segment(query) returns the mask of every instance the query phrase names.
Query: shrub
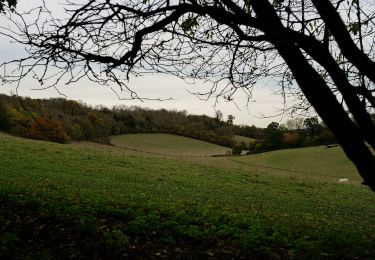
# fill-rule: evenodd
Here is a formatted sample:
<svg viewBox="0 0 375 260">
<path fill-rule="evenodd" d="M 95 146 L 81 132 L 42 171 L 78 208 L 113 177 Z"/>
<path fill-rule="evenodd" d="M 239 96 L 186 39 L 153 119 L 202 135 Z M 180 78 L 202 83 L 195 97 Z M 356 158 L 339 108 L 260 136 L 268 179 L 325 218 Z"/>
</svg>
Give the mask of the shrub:
<svg viewBox="0 0 375 260">
<path fill-rule="evenodd" d="M 76 123 L 72 123 L 70 124 L 66 123 L 65 125 L 64 123 L 65 130 L 68 135 L 72 140 L 76 140 L 79 141 L 84 140 L 85 136 L 84 137 L 84 133 L 80 125 Z"/>
<path fill-rule="evenodd" d="M 263 141 L 256 141 L 254 142 L 249 144 L 248 148 L 249 152 L 248 152 L 249 154 L 256 153 L 264 152 L 270 150 L 269 144 Z"/>
<path fill-rule="evenodd" d="M 8 109 L 9 117 L 9 132 L 12 134 L 27 137 L 32 123 L 31 120 L 30 116 L 25 113 L 20 112 L 13 108 Z"/>
<path fill-rule="evenodd" d="M 64 130 L 60 121 L 56 120 L 49 119 L 45 117 L 38 116 L 31 124 L 31 128 L 28 134 L 28 137 L 35 139 L 43 140 L 52 141 L 60 143 L 67 143 L 71 142 L 69 137 Z"/>
<path fill-rule="evenodd" d="M 242 146 L 239 144 L 235 144 L 232 149 L 232 154 L 235 155 L 241 155 L 242 150 Z"/>
<path fill-rule="evenodd" d="M 88 119 L 92 125 L 100 125 L 100 127 L 103 123 L 103 119 L 102 119 L 94 112 L 92 111 L 88 113 L 87 117 Z"/>
<path fill-rule="evenodd" d="M 1 101 L 0 102 L 0 130 L 8 131 L 10 126 L 10 115 L 8 111 L 8 109 L 5 103 Z"/>
<path fill-rule="evenodd" d="M 300 140 L 300 136 L 295 132 L 286 132 L 284 134 L 283 132 L 283 137 L 282 139 L 284 148 L 285 147 L 295 147 L 299 145 Z"/>
</svg>

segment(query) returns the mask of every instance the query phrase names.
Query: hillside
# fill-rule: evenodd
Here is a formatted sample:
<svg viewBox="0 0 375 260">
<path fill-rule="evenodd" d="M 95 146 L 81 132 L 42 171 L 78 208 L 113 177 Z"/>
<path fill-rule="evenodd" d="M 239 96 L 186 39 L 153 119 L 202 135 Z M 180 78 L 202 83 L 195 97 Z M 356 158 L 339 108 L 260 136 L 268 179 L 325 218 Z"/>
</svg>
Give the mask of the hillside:
<svg viewBox="0 0 375 260">
<path fill-rule="evenodd" d="M 251 138 L 239 135 L 235 135 L 234 137 L 234 141 L 239 143 L 243 142 L 247 144 L 249 144 L 254 142 L 258 139 L 252 138 Z"/>
<path fill-rule="evenodd" d="M 111 144 L 123 148 L 161 155 L 166 155 L 179 157 L 188 156 L 206 156 L 230 154 L 231 150 L 227 147 L 225 147 L 206 142 L 191 138 L 169 134 L 128 134 L 126 135 L 112 136 L 110 139 Z"/>
<path fill-rule="evenodd" d="M 300 178 L 318 178 L 334 180 L 341 178 L 348 178 L 352 181 L 359 183 L 361 178 L 354 166 L 348 159 L 340 147 L 330 148 L 328 149 L 324 146 L 313 147 L 292 149 L 288 149 L 280 151 L 275 151 L 243 157 L 233 159 L 240 163 L 248 164 L 254 167 L 269 167 L 269 171 L 273 169 L 280 171 L 292 172 Z"/>
<path fill-rule="evenodd" d="M 68 143 L 72 140 L 77 141 L 87 140 L 102 143 L 108 143 L 109 136 L 133 133 L 169 133 L 193 138 L 232 148 L 234 144 L 233 137 L 234 126 L 237 131 L 247 130 L 246 134 L 251 135 L 262 131 L 261 129 L 232 125 L 223 120 L 222 116 L 215 118 L 204 115 L 190 115 L 185 111 L 169 110 L 161 109 L 157 110 L 137 107 L 116 106 L 109 108 L 102 106 L 92 107 L 84 103 L 73 100 L 67 100 L 62 98 L 36 99 L 15 96 L 8 96 L 0 94 L 0 129 L 15 135 L 35 139 L 51 141 L 62 143 Z"/>
<path fill-rule="evenodd" d="M 301 122 L 308 122 L 300 130 L 288 129 L 273 121 L 265 128 L 259 128 L 253 125 L 235 125 L 233 116 L 229 115 L 227 120 L 220 111 L 216 111 L 215 117 L 210 117 L 206 115 L 193 115 L 183 111 L 161 109 L 157 110 L 137 107 L 117 106 L 110 108 L 99 106 L 93 107 L 81 102 L 61 98 L 39 99 L 32 99 L 27 97 L 11 96 L 0 94 L 0 129 L 13 135 L 33 139 L 49 141 L 60 143 L 68 143 L 72 141 L 91 141 L 105 144 L 109 144 L 109 138 L 114 135 L 141 133 L 167 133 L 196 139 L 233 149 L 233 154 L 240 154 L 244 150 L 253 153 L 296 147 L 302 147 L 334 143 L 335 140 L 324 124 L 321 124 L 317 118 L 311 118 L 301 119 Z"/>
<path fill-rule="evenodd" d="M 344 160 L 341 150 L 304 148 L 240 157 L 202 158 L 196 157 L 163 157 L 87 142 L 65 145 L 41 141 L 28 140 L 0 133 L 0 212 L 1 258 L 57 258 L 133 258 L 177 257 L 210 258 L 326 258 L 371 258 L 375 256 L 375 225 L 373 220 L 375 215 L 374 194 L 367 188 L 359 184 L 350 162 Z M 308 154 L 312 157 L 312 164 L 319 163 L 317 170 L 311 169 L 307 157 L 300 159 Z M 348 184 L 338 184 L 337 179 L 343 177 L 354 178 Z M 283 160 L 288 160 L 290 165 L 283 164 Z M 307 163 L 304 170 L 303 161 Z"/>
</svg>

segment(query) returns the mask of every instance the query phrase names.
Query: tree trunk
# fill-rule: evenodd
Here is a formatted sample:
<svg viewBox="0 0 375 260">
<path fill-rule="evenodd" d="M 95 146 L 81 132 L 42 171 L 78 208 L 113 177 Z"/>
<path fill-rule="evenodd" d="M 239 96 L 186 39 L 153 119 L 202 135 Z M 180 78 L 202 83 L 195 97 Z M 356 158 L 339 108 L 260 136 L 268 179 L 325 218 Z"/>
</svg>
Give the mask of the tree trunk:
<svg viewBox="0 0 375 260">
<path fill-rule="evenodd" d="M 369 185 L 374 192 L 375 190 L 375 158 L 367 147 L 362 139 L 357 127 L 350 119 L 325 82 L 308 62 L 293 41 L 286 39 L 286 30 L 281 23 L 280 20 L 271 4 L 266 0 L 250 0 L 258 19 L 264 24 L 264 32 L 271 40 L 291 70 L 298 84 L 308 100 L 338 140 L 346 154 L 354 163 L 364 180 L 364 184 Z"/>
<path fill-rule="evenodd" d="M 289 36 L 316 61 L 326 69 L 334 82 L 337 88 L 341 93 L 349 109 L 358 125 L 363 136 L 368 143 L 375 149 L 375 126 L 370 116 L 356 94 L 356 89 L 349 82 L 344 72 L 340 68 L 328 50 L 318 41 L 314 38 L 290 30 Z"/>
</svg>

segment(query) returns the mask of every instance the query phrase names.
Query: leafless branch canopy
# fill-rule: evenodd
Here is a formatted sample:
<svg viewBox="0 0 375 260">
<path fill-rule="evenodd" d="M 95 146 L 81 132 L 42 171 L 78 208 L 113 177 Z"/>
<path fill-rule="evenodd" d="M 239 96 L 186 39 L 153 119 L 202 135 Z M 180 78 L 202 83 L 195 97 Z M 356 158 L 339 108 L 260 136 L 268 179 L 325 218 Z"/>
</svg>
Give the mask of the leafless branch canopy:
<svg viewBox="0 0 375 260">
<path fill-rule="evenodd" d="M 248 1 L 168 1 L 164 0 L 128 1 L 102 1 L 68 1 L 65 7 L 67 15 L 67 19 L 56 19 L 45 5 L 24 14 L 11 15 L 12 21 L 18 30 L 1 28 L 1 33 L 10 36 L 14 40 L 27 46 L 29 57 L 3 64 L 4 70 L 11 62 L 19 65 L 17 74 L 6 74 L 5 81 L 17 80 L 31 74 L 42 84 L 48 87 L 54 87 L 61 81 L 68 84 L 85 77 L 105 85 L 115 82 L 132 98 L 140 98 L 135 90 L 128 88 L 126 83 L 130 76 L 156 72 L 172 74 L 185 79 L 199 79 L 212 82 L 212 88 L 195 94 L 205 97 L 222 97 L 230 101 L 238 89 L 251 99 L 254 84 L 270 76 L 275 77 L 280 83 L 282 94 L 299 98 L 306 105 L 290 71 L 278 54 L 269 38 L 264 34 L 262 26 Z M 342 65 L 342 69 L 349 75 L 352 84 L 364 98 L 373 99 L 374 86 L 367 80 L 360 77 L 355 67 L 346 61 L 311 1 L 274 1 L 273 4 L 292 39 L 313 37 L 319 45 L 329 51 L 333 58 Z M 374 14 L 368 6 L 360 9 L 361 21 L 357 20 L 355 6 L 345 6 L 344 1 L 337 1 L 336 6 L 342 12 L 348 26 L 353 27 L 353 36 L 358 44 L 365 46 L 364 52 L 368 55 L 372 54 L 373 46 Z M 325 70 L 321 68 L 320 73 L 329 78 Z M 32 23 L 29 16 L 37 17 Z M 368 91 L 360 92 L 365 87 Z"/>
</svg>

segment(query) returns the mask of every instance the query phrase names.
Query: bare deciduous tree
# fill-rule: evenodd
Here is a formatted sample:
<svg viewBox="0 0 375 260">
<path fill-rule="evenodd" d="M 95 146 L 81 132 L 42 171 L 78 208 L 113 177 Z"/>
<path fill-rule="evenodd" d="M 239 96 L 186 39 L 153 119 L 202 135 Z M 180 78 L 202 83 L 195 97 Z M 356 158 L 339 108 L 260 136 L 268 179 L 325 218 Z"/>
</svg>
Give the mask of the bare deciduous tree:
<svg viewBox="0 0 375 260">
<path fill-rule="evenodd" d="M 0 0 L 0 12 L 3 12 L 4 10 L 4 6 L 6 6 L 11 9 L 13 10 L 13 9 L 16 5 L 17 4 L 17 0 Z"/>
<path fill-rule="evenodd" d="M 285 97 L 292 95 L 299 99 L 301 108 L 313 107 L 338 140 L 348 157 L 354 162 L 365 183 L 375 191 L 375 159 L 365 142 L 375 149 L 375 127 L 370 115 L 375 109 L 374 85 L 375 81 L 374 44 L 375 16 L 373 2 L 364 0 L 345 1 L 341 0 L 243 0 L 92 0 L 78 2 L 68 1 L 66 7 L 67 19 L 55 19 L 44 6 L 35 11 L 39 14 L 33 23 L 26 22 L 24 14 L 13 20 L 19 31 L 2 28 L 1 32 L 28 47 L 29 57 L 3 64 L 3 68 L 12 63 L 18 66 L 17 74 L 5 74 L 5 82 L 21 80 L 30 74 L 41 83 L 54 87 L 60 81 L 75 82 L 84 77 L 103 84 L 116 83 L 132 98 L 139 98 L 136 92 L 125 84 L 131 76 L 152 72 L 166 73 L 187 79 L 193 78 L 212 82 L 212 88 L 205 92 L 195 93 L 202 96 L 232 100 L 237 91 L 251 99 L 253 86 L 262 79 L 272 77 L 278 80 L 281 92 Z"/>
</svg>

